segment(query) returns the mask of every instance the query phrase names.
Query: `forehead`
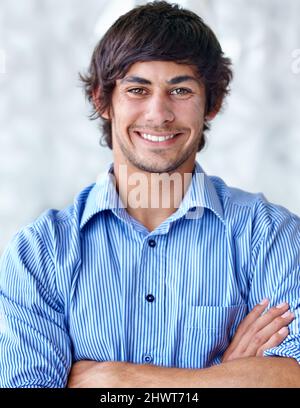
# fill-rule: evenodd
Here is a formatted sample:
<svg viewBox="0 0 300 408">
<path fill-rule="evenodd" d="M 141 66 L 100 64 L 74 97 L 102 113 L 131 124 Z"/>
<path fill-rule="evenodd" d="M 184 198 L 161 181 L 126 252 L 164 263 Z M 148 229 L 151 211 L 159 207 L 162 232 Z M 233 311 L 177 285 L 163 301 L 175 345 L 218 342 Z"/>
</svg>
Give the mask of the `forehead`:
<svg viewBox="0 0 300 408">
<path fill-rule="evenodd" d="M 173 78 L 181 76 L 183 77 L 185 76 L 194 78 L 199 80 L 195 66 L 184 64 L 179 64 L 175 62 L 171 61 L 147 61 L 145 62 L 137 62 L 132 65 L 127 72 L 124 77 L 120 82 L 124 82 L 128 77 L 139 77 L 144 78 L 152 82 L 165 82 L 170 80 Z"/>
</svg>

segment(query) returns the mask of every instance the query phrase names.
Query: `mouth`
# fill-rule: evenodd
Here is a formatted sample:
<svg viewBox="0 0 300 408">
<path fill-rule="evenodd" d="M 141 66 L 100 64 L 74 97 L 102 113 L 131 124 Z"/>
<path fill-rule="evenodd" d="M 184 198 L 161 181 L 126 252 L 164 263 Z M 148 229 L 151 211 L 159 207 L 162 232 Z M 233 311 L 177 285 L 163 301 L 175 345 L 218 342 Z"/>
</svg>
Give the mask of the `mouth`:
<svg viewBox="0 0 300 408">
<path fill-rule="evenodd" d="M 133 133 L 135 134 L 141 139 L 147 143 L 149 143 L 152 145 L 157 145 L 161 146 L 166 145 L 170 145 L 175 142 L 182 133 L 170 133 L 154 134 L 142 132 L 134 131 Z"/>
</svg>

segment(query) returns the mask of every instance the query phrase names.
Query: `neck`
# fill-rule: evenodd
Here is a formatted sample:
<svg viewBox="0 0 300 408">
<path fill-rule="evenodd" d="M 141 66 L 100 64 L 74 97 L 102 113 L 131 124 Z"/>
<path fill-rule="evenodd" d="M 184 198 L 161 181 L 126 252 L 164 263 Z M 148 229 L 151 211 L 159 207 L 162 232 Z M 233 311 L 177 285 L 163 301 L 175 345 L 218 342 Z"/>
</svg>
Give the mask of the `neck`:
<svg viewBox="0 0 300 408">
<path fill-rule="evenodd" d="M 177 210 L 191 182 L 195 161 L 191 163 L 185 163 L 171 173 L 152 173 L 141 170 L 128 163 L 114 163 L 114 172 L 116 180 L 116 185 L 118 193 L 128 213 L 146 227 L 149 231 L 153 230 Z"/>
</svg>

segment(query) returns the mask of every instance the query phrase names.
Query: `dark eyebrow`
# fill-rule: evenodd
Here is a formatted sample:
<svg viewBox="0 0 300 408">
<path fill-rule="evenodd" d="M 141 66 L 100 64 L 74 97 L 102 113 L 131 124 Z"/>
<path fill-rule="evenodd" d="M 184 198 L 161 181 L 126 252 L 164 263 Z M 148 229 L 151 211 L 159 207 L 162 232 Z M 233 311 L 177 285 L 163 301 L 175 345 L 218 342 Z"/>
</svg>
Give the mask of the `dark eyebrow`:
<svg viewBox="0 0 300 408">
<path fill-rule="evenodd" d="M 177 76 L 165 82 L 172 85 L 178 84 L 182 82 L 190 81 L 194 81 L 198 83 L 199 85 L 199 79 L 198 81 L 195 77 L 187 75 L 180 75 L 182 76 Z M 121 83 L 127 82 L 132 83 L 137 83 L 145 85 L 149 85 L 153 84 L 148 80 L 144 78 L 137 76 L 130 76 L 123 78 L 121 81 Z"/>
<path fill-rule="evenodd" d="M 128 76 L 130 77 L 126 77 L 121 80 L 121 83 L 127 82 L 132 83 L 137 83 L 145 85 L 151 85 L 151 81 L 148 80 L 141 77 L 135 76 Z"/>
<path fill-rule="evenodd" d="M 195 78 L 195 77 L 187 75 L 181 75 L 183 76 L 178 76 L 173 78 L 166 82 L 173 85 L 176 84 L 178 84 L 182 82 L 190 81 L 194 81 L 198 83 L 200 82 Z"/>
</svg>

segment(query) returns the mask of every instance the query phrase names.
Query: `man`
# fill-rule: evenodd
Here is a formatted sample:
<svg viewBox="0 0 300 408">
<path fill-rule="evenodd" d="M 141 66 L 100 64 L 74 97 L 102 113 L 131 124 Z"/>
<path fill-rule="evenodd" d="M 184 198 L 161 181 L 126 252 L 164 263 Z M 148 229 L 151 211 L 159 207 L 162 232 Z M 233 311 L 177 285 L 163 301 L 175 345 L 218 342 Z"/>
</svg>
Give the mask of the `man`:
<svg viewBox="0 0 300 408">
<path fill-rule="evenodd" d="M 207 176 L 195 160 L 196 154 L 205 145 L 204 132 L 221 107 L 231 79 L 230 61 L 224 57 L 215 35 L 194 13 L 164 2 L 154 2 L 134 9 L 118 19 L 101 40 L 94 51 L 88 75 L 82 77 L 87 95 L 94 107 L 94 117 L 101 117 L 105 142 L 113 151 L 113 162 L 105 176 L 77 196 L 73 205 L 62 211 L 48 211 L 14 237 L 1 260 L 1 302 L 2 324 L 0 342 L 1 387 L 197 387 L 268 386 L 281 387 L 300 386 L 299 294 L 300 290 L 300 219 L 283 208 L 271 204 L 262 196 L 227 187 L 221 179 Z"/>
</svg>

